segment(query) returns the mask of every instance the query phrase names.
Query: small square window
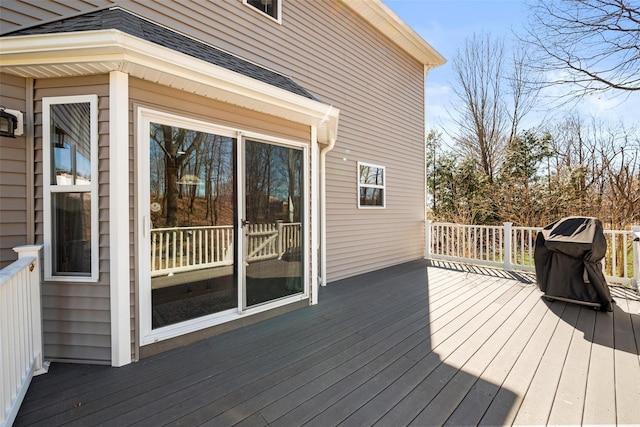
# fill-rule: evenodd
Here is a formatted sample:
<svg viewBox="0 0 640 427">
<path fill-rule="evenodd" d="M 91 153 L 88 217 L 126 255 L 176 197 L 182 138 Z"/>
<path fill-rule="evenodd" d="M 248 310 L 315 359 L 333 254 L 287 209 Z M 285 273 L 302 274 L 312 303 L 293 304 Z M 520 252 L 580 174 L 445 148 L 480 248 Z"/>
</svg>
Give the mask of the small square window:
<svg viewBox="0 0 640 427">
<path fill-rule="evenodd" d="M 386 204 L 385 167 L 361 162 L 358 162 L 358 208 L 384 208 Z"/>
<path fill-rule="evenodd" d="M 244 0 L 244 3 L 257 9 L 272 18 L 278 22 L 281 22 L 281 4 L 282 0 Z"/>
</svg>

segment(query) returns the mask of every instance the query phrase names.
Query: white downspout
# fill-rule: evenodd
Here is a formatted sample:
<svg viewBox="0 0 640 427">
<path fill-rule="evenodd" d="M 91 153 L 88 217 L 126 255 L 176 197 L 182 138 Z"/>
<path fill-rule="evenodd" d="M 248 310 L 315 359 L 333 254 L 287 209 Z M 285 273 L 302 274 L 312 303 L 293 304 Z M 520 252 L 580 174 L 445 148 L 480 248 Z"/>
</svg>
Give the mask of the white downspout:
<svg viewBox="0 0 640 427">
<path fill-rule="evenodd" d="M 320 271 L 320 277 L 319 282 L 321 286 L 326 286 L 327 282 L 327 240 L 326 236 L 327 224 L 326 215 L 327 217 L 326 200 L 326 156 L 328 152 L 332 150 L 335 146 L 337 138 L 337 116 L 340 112 L 330 105 L 318 127 L 324 124 L 329 120 L 330 114 L 335 114 L 336 124 L 327 124 L 327 136 L 328 144 L 320 150 L 319 168 L 320 170 L 320 253 L 319 260 L 321 264 Z"/>
<path fill-rule="evenodd" d="M 326 154 L 334 148 L 337 138 L 334 136 L 330 136 L 328 145 L 321 149 L 320 154 L 320 175 L 321 173 L 320 183 L 321 187 L 320 192 L 320 215 L 321 219 L 320 224 L 320 260 L 321 264 L 320 275 L 320 282 L 321 286 L 326 286 L 327 282 L 327 262 L 326 219 Z"/>
</svg>

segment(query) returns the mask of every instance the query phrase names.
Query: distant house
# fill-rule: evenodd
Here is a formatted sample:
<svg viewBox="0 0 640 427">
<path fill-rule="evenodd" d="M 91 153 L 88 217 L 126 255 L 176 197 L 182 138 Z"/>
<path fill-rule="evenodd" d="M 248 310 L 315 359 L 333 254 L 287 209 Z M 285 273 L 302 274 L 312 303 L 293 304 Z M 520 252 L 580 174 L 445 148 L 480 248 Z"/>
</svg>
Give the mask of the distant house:
<svg viewBox="0 0 640 427">
<path fill-rule="evenodd" d="M 12 246 L 42 243 L 42 283 L 45 356 L 48 360 L 123 365 L 140 358 L 289 310 L 318 302 L 318 285 L 419 258 L 424 256 L 425 182 L 425 77 L 428 70 L 444 63 L 444 59 L 379 0 L 224 0 L 146 1 L 102 0 L 68 3 L 40 0 L 16 0 L 0 4 L 0 104 L 24 123 L 14 137 L 0 136 L 0 267 L 16 259 Z"/>
</svg>

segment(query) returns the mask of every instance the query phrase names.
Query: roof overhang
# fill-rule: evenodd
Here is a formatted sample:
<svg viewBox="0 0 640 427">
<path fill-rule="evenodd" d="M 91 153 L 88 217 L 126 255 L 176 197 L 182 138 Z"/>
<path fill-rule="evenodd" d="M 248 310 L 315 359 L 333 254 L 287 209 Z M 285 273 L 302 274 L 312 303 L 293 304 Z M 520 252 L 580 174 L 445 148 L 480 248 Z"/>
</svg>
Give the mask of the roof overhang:
<svg viewBox="0 0 640 427">
<path fill-rule="evenodd" d="M 380 0 L 341 0 L 347 5 L 360 15 L 364 19 L 388 37 L 405 51 L 424 65 L 426 71 L 444 64 L 447 60 L 401 19 L 388 7 Z"/>
<path fill-rule="evenodd" d="M 0 71 L 27 78 L 52 78 L 104 74 L 113 71 L 121 71 L 131 76 L 235 105 L 255 111 L 275 116 L 306 125 L 318 127 L 318 142 L 325 144 L 337 135 L 339 110 L 332 106 L 288 91 L 210 63 L 141 39 L 115 29 L 93 31 L 7 37 L 0 38 Z"/>
</svg>

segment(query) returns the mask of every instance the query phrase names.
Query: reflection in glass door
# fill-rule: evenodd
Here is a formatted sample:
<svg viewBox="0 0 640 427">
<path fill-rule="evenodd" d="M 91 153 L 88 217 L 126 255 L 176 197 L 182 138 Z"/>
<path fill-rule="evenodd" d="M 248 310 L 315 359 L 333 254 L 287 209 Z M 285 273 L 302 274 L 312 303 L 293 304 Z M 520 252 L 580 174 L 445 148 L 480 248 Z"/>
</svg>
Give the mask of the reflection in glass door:
<svg viewBox="0 0 640 427">
<path fill-rule="evenodd" d="M 157 123 L 150 123 L 150 212 L 151 226 L 150 235 L 151 312 L 153 329 L 182 322 L 237 307 L 238 297 L 237 275 L 234 271 L 235 260 L 236 176 L 236 138 Z"/>
<path fill-rule="evenodd" d="M 304 225 L 303 204 L 303 150 L 255 141 L 245 140 L 245 171 L 245 219 L 243 223 L 245 238 L 245 280 L 246 306 L 249 307 L 303 292 L 303 231 Z"/>
</svg>

